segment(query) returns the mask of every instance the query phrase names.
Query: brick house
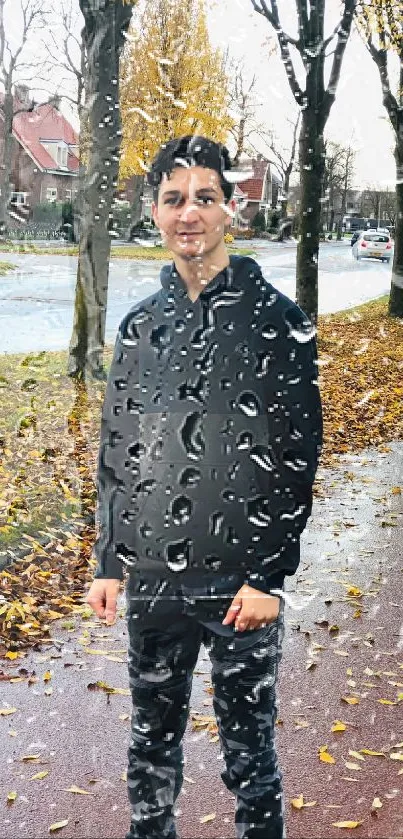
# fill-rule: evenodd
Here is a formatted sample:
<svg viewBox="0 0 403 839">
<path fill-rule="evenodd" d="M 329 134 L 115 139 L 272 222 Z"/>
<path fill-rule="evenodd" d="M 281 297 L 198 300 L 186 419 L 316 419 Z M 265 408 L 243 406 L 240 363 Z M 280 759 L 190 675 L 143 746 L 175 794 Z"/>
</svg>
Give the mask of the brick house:
<svg viewBox="0 0 403 839">
<path fill-rule="evenodd" d="M 13 128 L 14 146 L 13 150 L 9 210 L 11 216 L 16 222 L 20 218 L 28 219 L 36 205 L 47 202 L 63 202 L 72 201 L 77 191 L 79 162 L 78 136 L 68 121 L 60 112 L 57 100 L 37 106 L 32 112 L 20 112 L 14 117 Z M 16 89 L 16 111 L 21 103 L 27 104 L 28 90 L 22 86 Z M 3 153 L 3 138 L 2 134 L 3 118 L 0 110 L 0 161 Z"/>
<path fill-rule="evenodd" d="M 273 172 L 270 164 L 262 155 L 258 155 L 256 159 L 249 159 L 240 161 L 240 170 L 245 171 L 251 170 L 251 177 L 241 181 L 236 185 L 234 197 L 237 202 L 236 214 L 232 226 L 240 228 L 248 228 L 259 210 L 263 211 L 267 222 L 269 210 L 277 206 L 279 193 L 281 186 L 281 181 Z"/>
</svg>

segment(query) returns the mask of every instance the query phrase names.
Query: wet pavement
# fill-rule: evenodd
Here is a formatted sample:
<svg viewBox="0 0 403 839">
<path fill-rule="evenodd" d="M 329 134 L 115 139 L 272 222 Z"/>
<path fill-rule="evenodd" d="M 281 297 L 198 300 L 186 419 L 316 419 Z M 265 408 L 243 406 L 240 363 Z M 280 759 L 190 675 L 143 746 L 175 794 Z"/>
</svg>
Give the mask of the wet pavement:
<svg viewBox="0 0 403 839">
<path fill-rule="evenodd" d="M 286 632 L 279 685 L 278 751 L 284 774 L 288 839 L 334 839 L 350 831 L 332 825 L 337 822 L 359 822 L 352 834 L 359 839 L 403 839 L 403 618 L 403 485 L 403 443 L 391 443 L 382 452 L 368 451 L 342 458 L 337 469 L 319 470 L 313 516 L 302 539 L 302 558 L 298 574 L 287 582 Z M 23 679 L 17 682 L 1 681 L 0 709 L 15 708 L 15 713 L 0 717 L 2 764 L 0 815 L 2 839 L 47 837 L 51 823 L 69 820 L 56 834 L 68 839 L 122 839 L 129 826 L 130 815 L 125 778 L 131 707 L 129 694 L 108 695 L 88 688 L 99 679 L 128 692 L 126 625 L 122 616 L 114 627 L 106 628 L 99 620 L 77 618 L 71 632 L 53 623 L 53 642 L 15 662 L 0 660 L 0 668 Z M 185 782 L 176 806 L 180 839 L 229 839 L 236 836 L 233 821 L 234 801 L 219 777 L 223 766 L 218 744 L 207 731 L 195 732 L 189 723 L 185 738 Z M 208 653 L 202 648 L 194 679 L 190 710 L 212 715 Z M 301 795 L 308 806 L 297 811 L 290 802 Z M 325 746 L 334 763 L 319 760 L 319 749 Z M 343 723 L 345 731 L 331 732 L 335 720 Z M 13 791 L 18 795 L 12 804 L 7 804 L 7 795 Z M 30 780 L 39 772 L 49 772 L 43 779 Z M 28 676 L 35 674 L 38 681 L 28 684 Z M 75 786 L 89 795 L 68 790 Z M 375 798 L 381 805 L 370 812 Z M 205 816 L 214 814 L 210 821 L 200 822 Z M 124 615 L 124 594 L 120 606 Z"/>
<path fill-rule="evenodd" d="M 73 310 L 77 263 L 77 257 L 63 256 L 0 253 L 0 258 L 15 264 L 16 269 L 0 279 L 0 353 L 24 352 L 66 349 L 69 343 L 73 320 Z M 319 312 L 328 313 L 351 307 L 389 292 L 391 279 L 391 267 L 376 260 L 363 260 L 358 264 L 352 257 L 350 244 L 346 242 L 327 242 L 321 244 L 319 260 Z M 159 274 L 162 263 L 111 258 L 106 334 L 108 344 L 114 341 L 119 322 L 134 304 L 154 292 L 159 286 Z M 238 242 L 239 247 L 254 248 L 265 277 L 290 298 L 295 300 L 295 279 L 296 243 L 245 242 Z M 18 317 L 18 331 L 14 328 Z"/>
</svg>

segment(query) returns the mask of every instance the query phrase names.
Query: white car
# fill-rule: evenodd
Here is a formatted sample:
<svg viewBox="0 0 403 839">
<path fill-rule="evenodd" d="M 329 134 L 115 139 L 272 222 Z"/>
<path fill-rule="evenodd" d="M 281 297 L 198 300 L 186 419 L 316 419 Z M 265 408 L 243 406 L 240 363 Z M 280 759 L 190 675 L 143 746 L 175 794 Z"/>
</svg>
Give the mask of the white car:
<svg viewBox="0 0 403 839">
<path fill-rule="evenodd" d="M 365 258 L 376 258 L 389 263 L 393 254 L 393 245 L 391 237 L 387 231 L 376 230 L 370 230 L 361 232 L 357 240 L 352 247 L 352 255 L 358 260 Z"/>
</svg>

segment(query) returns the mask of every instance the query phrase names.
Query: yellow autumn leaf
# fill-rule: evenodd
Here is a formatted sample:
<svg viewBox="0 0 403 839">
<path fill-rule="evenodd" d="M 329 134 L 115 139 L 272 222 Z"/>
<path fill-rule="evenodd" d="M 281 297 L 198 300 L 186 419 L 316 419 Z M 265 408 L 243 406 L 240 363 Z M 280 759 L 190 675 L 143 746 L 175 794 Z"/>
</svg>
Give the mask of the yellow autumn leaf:
<svg viewBox="0 0 403 839">
<path fill-rule="evenodd" d="M 43 681 L 49 681 L 52 677 L 52 675 L 50 671 L 46 671 L 44 675 L 43 676 Z"/>
<path fill-rule="evenodd" d="M 403 761 L 403 752 L 396 752 L 394 753 L 389 755 L 390 759 L 395 760 Z"/>
<path fill-rule="evenodd" d="M 402 491 L 401 488 L 402 487 L 396 486 L 394 487 L 392 487 L 391 493 L 394 495 L 400 495 Z"/>
<path fill-rule="evenodd" d="M 46 777 L 49 773 L 49 772 L 50 771 L 46 770 L 38 773 L 31 777 L 30 780 L 40 780 Z"/>
<path fill-rule="evenodd" d="M 355 697 L 342 696 L 341 698 L 342 700 L 343 701 L 350 705 L 354 705 L 359 704 L 359 698 Z"/>
<path fill-rule="evenodd" d="M 361 769 L 361 768 L 358 764 L 351 762 L 345 762 L 345 767 L 350 770 L 360 771 Z"/>
<path fill-rule="evenodd" d="M 348 754 L 358 760 L 363 761 L 365 760 L 361 753 L 358 752 L 353 750 L 349 750 Z"/>
<path fill-rule="evenodd" d="M 208 822 L 213 821 L 216 817 L 216 813 L 211 813 L 211 814 L 204 816 L 200 818 L 200 823 L 204 824 Z"/>
<path fill-rule="evenodd" d="M 68 819 L 62 821 L 54 823 L 49 827 L 49 832 L 52 832 L 60 829 L 68 825 L 69 821 Z"/>
<path fill-rule="evenodd" d="M 343 731 L 345 731 L 347 727 L 342 721 L 336 720 L 333 724 L 331 728 L 331 732 L 333 733 Z"/>
<path fill-rule="evenodd" d="M 333 826 L 340 828 L 354 829 L 361 825 L 364 822 L 360 821 L 342 821 L 338 822 L 332 823 Z"/>
<path fill-rule="evenodd" d="M 69 788 L 63 790 L 65 791 L 77 794 L 91 795 L 95 794 L 85 790 L 84 790 L 74 785 L 73 785 Z"/>
<path fill-rule="evenodd" d="M 291 804 L 294 808 L 299 810 L 306 807 L 311 807 L 316 805 L 316 801 L 306 802 L 304 802 L 304 799 L 302 794 L 297 797 L 298 798 L 291 799 Z"/>
<path fill-rule="evenodd" d="M 21 760 L 24 761 L 32 761 L 37 760 L 41 757 L 40 756 L 39 754 L 35 755 L 25 755 L 21 757 Z"/>
<path fill-rule="evenodd" d="M 356 597 L 361 597 L 362 595 L 362 591 L 357 586 L 351 585 L 347 587 L 347 593 L 349 596 Z"/>
<path fill-rule="evenodd" d="M 372 803 L 371 807 L 371 811 L 375 811 L 383 806 L 382 801 L 377 797 L 375 797 Z"/>
<path fill-rule="evenodd" d="M 13 791 L 14 792 L 9 792 L 7 796 L 7 801 L 11 801 L 9 802 L 15 801 L 17 797 L 17 793 Z"/>
<path fill-rule="evenodd" d="M 361 753 L 365 755 L 374 756 L 379 756 L 386 757 L 385 753 L 378 751 L 373 750 L 364 748 L 360 750 Z"/>
<path fill-rule="evenodd" d="M 14 660 L 20 657 L 23 657 L 17 652 L 9 651 L 5 654 L 5 658 L 7 658 L 10 660 Z"/>
<path fill-rule="evenodd" d="M 327 752 L 326 747 L 319 751 L 319 759 L 323 762 L 333 764 L 336 762 L 334 757 L 330 754 Z"/>
<path fill-rule="evenodd" d="M 390 705 L 392 706 L 397 704 L 397 703 L 391 700 L 381 698 L 381 699 L 376 700 L 381 704 L 386 705 Z"/>
<path fill-rule="evenodd" d="M 16 710 L 18 709 L 14 708 L 6 709 L 0 708 L 0 716 L 5 716 L 13 714 L 18 711 Z"/>
</svg>

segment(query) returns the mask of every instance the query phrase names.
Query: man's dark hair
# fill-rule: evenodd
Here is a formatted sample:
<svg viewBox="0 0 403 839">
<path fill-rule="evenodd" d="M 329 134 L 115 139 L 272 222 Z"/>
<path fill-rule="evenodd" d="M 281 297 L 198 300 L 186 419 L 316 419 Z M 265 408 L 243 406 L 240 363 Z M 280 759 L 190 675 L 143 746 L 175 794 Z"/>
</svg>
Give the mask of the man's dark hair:
<svg viewBox="0 0 403 839">
<path fill-rule="evenodd" d="M 224 176 L 224 172 L 231 170 L 231 162 L 228 150 L 224 145 L 199 135 L 187 135 L 182 137 L 173 139 L 162 145 L 153 161 L 147 176 L 148 183 L 153 187 L 155 201 L 157 202 L 159 189 L 164 173 L 169 177 L 174 168 L 182 166 L 201 166 L 215 170 L 219 175 L 226 202 L 231 199 L 234 191 L 234 184 L 228 182 Z"/>
</svg>

